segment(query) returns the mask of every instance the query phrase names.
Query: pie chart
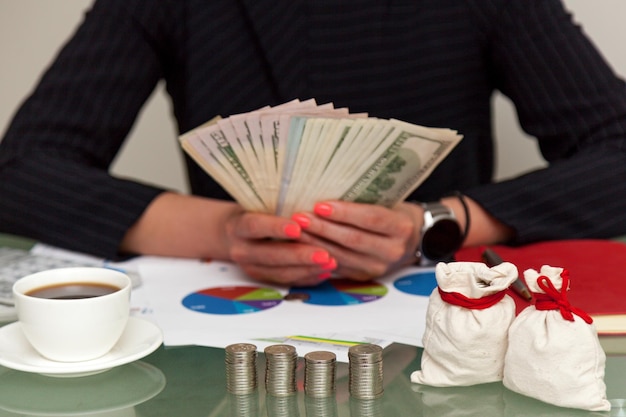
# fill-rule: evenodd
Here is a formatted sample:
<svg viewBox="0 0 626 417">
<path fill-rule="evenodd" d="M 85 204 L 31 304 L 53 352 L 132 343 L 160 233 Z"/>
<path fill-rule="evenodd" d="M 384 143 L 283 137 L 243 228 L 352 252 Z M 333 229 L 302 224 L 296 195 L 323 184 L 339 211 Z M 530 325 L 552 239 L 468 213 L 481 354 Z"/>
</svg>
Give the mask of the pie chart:
<svg viewBox="0 0 626 417">
<path fill-rule="evenodd" d="M 394 287 L 404 293 L 421 296 L 429 296 L 437 286 L 436 276 L 434 271 L 419 271 L 401 277 L 394 281 Z"/>
<path fill-rule="evenodd" d="M 262 311 L 276 306 L 282 301 L 283 297 L 280 292 L 274 289 L 254 286 L 226 286 L 203 289 L 192 293 L 183 298 L 182 303 L 186 308 L 200 313 L 227 315 L 246 314 Z"/>
<path fill-rule="evenodd" d="M 330 279 L 317 286 L 309 287 L 294 287 L 290 289 L 287 299 L 297 299 L 307 304 L 311 304 L 329 306 L 339 306 L 360 304 L 375 301 L 381 298 L 387 294 L 387 288 L 383 285 L 373 281 L 365 282 L 361 282 L 344 279 Z"/>
</svg>

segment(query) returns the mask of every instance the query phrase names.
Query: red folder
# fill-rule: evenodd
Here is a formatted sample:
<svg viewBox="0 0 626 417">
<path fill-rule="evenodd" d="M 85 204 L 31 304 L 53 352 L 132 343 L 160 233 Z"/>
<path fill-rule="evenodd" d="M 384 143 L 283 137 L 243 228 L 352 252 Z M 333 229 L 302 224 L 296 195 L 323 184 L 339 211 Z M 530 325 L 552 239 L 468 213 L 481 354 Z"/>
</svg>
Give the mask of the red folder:
<svg viewBox="0 0 626 417">
<path fill-rule="evenodd" d="M 528 269 L 540 270 L 542 264 L 569 269 L 570 285 L 568 296 L 570 304 L 585 311 L 593 317 L 599 334 L 626 334 L 626 243 L 603 240 L 562 240 L 544 242 L 515 247 L 495 245 L 489 247 L 501 256 L 503 260 L 516 264 L 519 275 L 523 280 L 523 272 Z M 456 255 L 456 261 L 482 262 L 481 256 L 485 246 L 461 249 Z M 514 296 L 519 312 L 530 304 L 514 294 Z"/>
</svg>

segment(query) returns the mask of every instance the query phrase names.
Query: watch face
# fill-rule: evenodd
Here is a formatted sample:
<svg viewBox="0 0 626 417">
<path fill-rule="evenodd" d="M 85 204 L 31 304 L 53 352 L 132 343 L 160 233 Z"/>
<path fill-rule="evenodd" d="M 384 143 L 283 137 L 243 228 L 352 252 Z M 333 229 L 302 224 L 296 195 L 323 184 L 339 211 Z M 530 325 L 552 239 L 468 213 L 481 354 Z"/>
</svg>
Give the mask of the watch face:
<svg viewBox="0 0 626 417">
<path fill-rule="evenodd" d="M 451 261 L 455 252 L 462 246 L 462 233 L 459 224 L 455 221 L 451 219 L 442 219 L 435 222 L 432 227 L 427 230 L 422 237 L 421 250 L 422 255 L 430 260 L 437 261 Z"/>
</svg>

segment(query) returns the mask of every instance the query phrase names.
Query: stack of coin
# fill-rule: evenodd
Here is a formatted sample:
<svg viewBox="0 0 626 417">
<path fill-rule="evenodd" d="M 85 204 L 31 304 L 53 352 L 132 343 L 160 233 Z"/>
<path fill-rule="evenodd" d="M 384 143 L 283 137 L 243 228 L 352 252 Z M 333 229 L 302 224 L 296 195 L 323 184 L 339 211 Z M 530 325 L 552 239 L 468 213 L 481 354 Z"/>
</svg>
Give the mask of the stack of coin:
<svg viewBox="0 0 626 417">
<path fill-rule="evenodd" d="M 295 393 L 297 389 L 296 384 L 297 353 L 294 346 L 283 344 L 277 344 L 266 347 L 264 351 L 266 359 L 265 382 L 266 392 L 275 396 L 287 396 Z"/>
<path fill-rule="evenodd" d="M 361 344 L 350 347 L 348 354 L 349 362 L 349 391 L 352 396 L 359 399 L 372 399 L 379 398 L 383 393 L 383 370 L 382 349 L 380 346 L 372 344 Z"/>
<path fill-rule="evenodd" d="M 255 345 L 246 343 L 238 343 L 230 345 L 225 348 L 226 380 L 228 392 L 234 394 L 249 394 L 255 391 L 257 387 L 257 368 L 256 364 L 257 348 Z"/>
<path fill-rule="evenodd" d="M 326 351 L 314 351 L 308 353 L 304 356 L 305 362 L 304 390 L 306 395 L 313 397 L 320 398 L 332 396 L 335 394 L 335 379 L 336 357 L 334 353 Z"/>
</svg>

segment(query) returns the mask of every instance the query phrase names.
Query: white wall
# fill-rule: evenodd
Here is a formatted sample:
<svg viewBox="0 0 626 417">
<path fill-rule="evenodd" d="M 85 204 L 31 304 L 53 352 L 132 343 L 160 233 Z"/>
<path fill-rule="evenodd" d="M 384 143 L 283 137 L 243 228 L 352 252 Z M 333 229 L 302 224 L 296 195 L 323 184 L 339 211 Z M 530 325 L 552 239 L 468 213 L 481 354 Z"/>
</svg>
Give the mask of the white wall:
<svg viewBox="0 0 626 417">
<path fill-rule="evenodd" d="M 93 0 L 50 1 L 34 0 L 0 0 L 0 133 L 4 133 L 13 114 L 19 104 L 30 91 L 39 77 L 42 69 L 48 64 L 60 46 L 73 31 L 76 24 L 81 20 L 83 12 Z M 122 153 L 114 165 L 114 173 L 133 177 L 182 191 L 188 190 L 184 179 L 181 155 L 170 114 L 169 102 L 160 87 L 145 107 Z M 566 5 L 572 12 L 617 71 L 626 76 L 626 55 L 622 46 L 626 36 L 626 25 L 622 25 L 626 12 L 626 0 L 564 0 Z M 533 140 L 520 131 L 514 110 L 508 101 L 501 96 L 497 96 L 494 102 L 496 113 L 495 129 L 498 142 L 498 157 L 497 178 L 505 178 L 543 164 Z M 143 148 L 151 148 L 150 157 L 144 157 Z"/>
</svg>

